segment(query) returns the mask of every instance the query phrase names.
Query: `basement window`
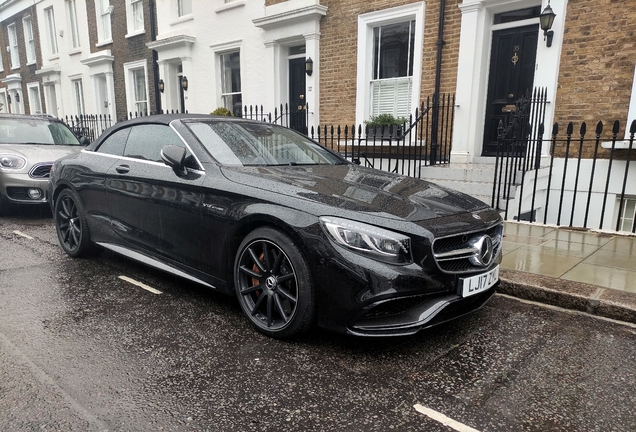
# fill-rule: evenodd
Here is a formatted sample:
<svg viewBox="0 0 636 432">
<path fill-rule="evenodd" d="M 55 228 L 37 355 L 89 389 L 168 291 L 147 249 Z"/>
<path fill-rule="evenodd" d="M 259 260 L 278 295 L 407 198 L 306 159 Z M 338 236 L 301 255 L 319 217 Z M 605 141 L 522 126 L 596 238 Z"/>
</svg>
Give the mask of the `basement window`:
<svg viewBox="0 0 636 432">
<path fill-rule="evenodd" d="M 630 232 L 634 233 L 636 226 L 636 197 L 630 196 L 632 197 L 625 197 L 623 204 L 620 210 L 619 231 Z"/>
</svg>

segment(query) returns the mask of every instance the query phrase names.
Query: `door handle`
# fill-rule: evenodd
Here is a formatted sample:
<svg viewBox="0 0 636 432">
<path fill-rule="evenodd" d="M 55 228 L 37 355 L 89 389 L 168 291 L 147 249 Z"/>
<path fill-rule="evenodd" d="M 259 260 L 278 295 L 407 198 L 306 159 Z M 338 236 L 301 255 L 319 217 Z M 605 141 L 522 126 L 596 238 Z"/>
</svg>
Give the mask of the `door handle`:
<svg viewBox="0 0 636 432">
<path fill-rule="evenodd" d="M 130 171 L 130 167 L 127 165 L 121 165 L 117 167 L 116 166 L 116 171 L 121 174 L 125 174 L 129 172 Z"/>
</svg>

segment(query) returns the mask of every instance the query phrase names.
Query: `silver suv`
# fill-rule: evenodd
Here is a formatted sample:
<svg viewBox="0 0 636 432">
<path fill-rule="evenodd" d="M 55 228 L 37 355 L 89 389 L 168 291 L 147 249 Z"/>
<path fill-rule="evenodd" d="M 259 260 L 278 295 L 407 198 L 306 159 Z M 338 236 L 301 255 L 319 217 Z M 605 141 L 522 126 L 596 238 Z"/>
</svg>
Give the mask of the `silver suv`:
<svg viewBox="0 0 636 432">
<path fill-rule="evenodd" d="M 80 151 L 84 140 L 80 141 L 63 122 L 51 116 L 38 115 L 0 114 L 0 214 L 4 213 L 8 203 L 23 204 L 39 204 L 48 202 L 47 190 L 50 168 L 55 160 L 72 153 Z"/>
</svg>

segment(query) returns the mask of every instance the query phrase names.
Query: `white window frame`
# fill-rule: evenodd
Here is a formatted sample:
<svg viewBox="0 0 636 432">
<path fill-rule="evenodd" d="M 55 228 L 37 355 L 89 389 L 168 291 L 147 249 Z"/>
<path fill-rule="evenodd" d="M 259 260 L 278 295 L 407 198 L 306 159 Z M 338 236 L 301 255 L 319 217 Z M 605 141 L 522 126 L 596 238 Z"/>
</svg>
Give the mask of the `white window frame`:
<svg viewBox="0 0 636 432">
<path fill-rule="evenodd" d="M 10 55 L 11 69 L 16 69 L 20 68 L 19 48 L 18 44 L 16 23 L 13 23 L 7 26 L 8 36 L 8 40 Z"/>
<path fill-rule="evenodd" d="M 79 32 L 79 26 L 77 16 L 77 9 L 76 0 L 66 0 L 66 7 L 68 26 L 70 30 L 70 41 L 69 41 L 71 50 L 78 50 L 81 48 L 81 44 Z"/>
<path fill-rule="evenodd" d="M 6 95 L 7 97 L 7 93 L 5 89 L 0 89 L 0 113 L 7 113 L 9 112 L 7 100 Z"/>
<path fill-rule="evenodd" d="M 141 60 L 124 64 L 126 93 L 127 107 L 127 112 L 130 113 L 140 112 L 139 105 L 143 103 L 146 105 L 146 111 L 144 115 L 150 110 L 149 102 L 148 73 L 146 60 Z M 143 73 L 145 82 L 145 100 L 137 99 L 135 79 L 134 78 L 134 72 L 143 69 Z"/>
<path fill-rule="evenodd" d="M 32 83 L 28 83 L 27 87 L 29 99 L 29 108 L 31 114 L 43 114 L 43 109 L 41 96 L 40 87 L 38 82 L 34 82 Z"/>
<path fill-rule="evenodd" d="M 75 115 L 86 115 L 84 96 L 83 83 L 81 78 L 73 78 L 71 82 L 73 90 L 75 106 Z"/>
<path fill-rule="evenodd" d="M 112 8 L 110 5 L 109 0 L 95 0 L 95 7 L 97 23 L 98 38 L 97 47 L 112 43 L 112 35 L 111 14 Z"/>
<path fill-rule="evenodd" d="M 33 22 L 31 16 L 23 17 L 23 28 L 25 44 L 26 57 L 28 65 L 32 64 L 36 62 L 36 55 L 35 42 L 33 28 Z"/>
<path fill-rule="evenodd" d="M 192 15 L 192 0 L 176 0 L 176 14 L 178 18 L 183 18 L 181 17 Z"/>
<path fill-rule="evenodd" d="M 234 113 L 234 106 L 229 107 L 226 101 L 226 97 L 230 97 L 236 95 L 242 95 L 242 82 L 241 85 L 241 91 L 237 92 L 232 92 L 231 90 L 226 92 L 225 85 L 226 81 L 225 77 L 224 56 L 229 55 L 236 53 L 240 54 L 239 55 L 239 75 L 242 80 L 241 67 L 241 50 L 237 48 L 232 50 L 217 52 L 219 68 L 220 80 L 220 86 L 219 93 L 221 97 L 221 105 L 227 108 L 230 112 Z"/>
<path fill-rule="evenodd" d="M 633 229 L 636 224 L 636 207 L 633 209 L 634 213 L 626 217 L 625 213 L 629 204 L 633 204 L 636 205 L 636 196 L 625 196 L 622 207 L 618 209 L 619 213 L 618 218 L 619 216 L 619 231 L 631 233 Z M 626 222 L 630 224 L 630 225 L 627 229 L 623 229 Z M 618 200 L 617 207 L 619 206 L 621 200 Z"/>
<path fill-rule="evenodd" d="M 44 9 L 45 21 L 46 34 L 48 35 L 48 41 L 49 39 L 48 48 L 50 57 L 57 56 L 59 52 L 57 40 L 57 31 L 55 21 L 55 16 L 53 6 Z"/>
<path fill-rule="evenodd" d="M 413 70 L 411 92 L 410 108 L 413 112 L 419 104 L 422 69 L 422 62 L 425 2 L 419 2 L 359 15 L 358 20 L 357 60 L 356 123 L 360 124 L 369 119 L 371 112 L 373 71 L 374 49 L 374 28 L 383 25 L 402 22 L 411 20 L 415 20 L 415 33 L 413 63 Z"/>
<path fill-rule="evenodd" d="M 143 0 L 126 0 L 127 33 L 126 37 L 137 36 L 135 35 L 145 34 L 144 19 Z"/>
</svg>

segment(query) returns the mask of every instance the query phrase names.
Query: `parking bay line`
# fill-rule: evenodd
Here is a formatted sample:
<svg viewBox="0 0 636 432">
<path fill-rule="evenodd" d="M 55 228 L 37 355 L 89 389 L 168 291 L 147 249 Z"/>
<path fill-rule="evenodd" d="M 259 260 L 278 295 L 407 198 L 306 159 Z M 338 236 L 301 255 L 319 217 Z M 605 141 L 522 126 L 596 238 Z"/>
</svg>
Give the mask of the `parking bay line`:
<svg viewBox="0 0 636 432">
<path fill-rule="evenodd" d="M 17 230 L 14 230 L 13 233 L 17 235 L 21 236 L 30 240 L 33 240 L 34 238 Z"/>
<path fill-rule="evenodd" d="M 455 430 L 459 432 L 480 432 L 475 429 L 458 422 L 438 412 L 431 409 L 425 407 L 419 404 L 414 405 L 415 410 L 438 422 Z"/>
<path fill-rule="evenodd" d="M 156 289 L 135 280 L 126 276 L 121 275 L 123 276 L 119 276 L 119 278 L 125 281 L 142 288 L 154 294 L 162 294 L 162 292 Z"/>
</svg>

